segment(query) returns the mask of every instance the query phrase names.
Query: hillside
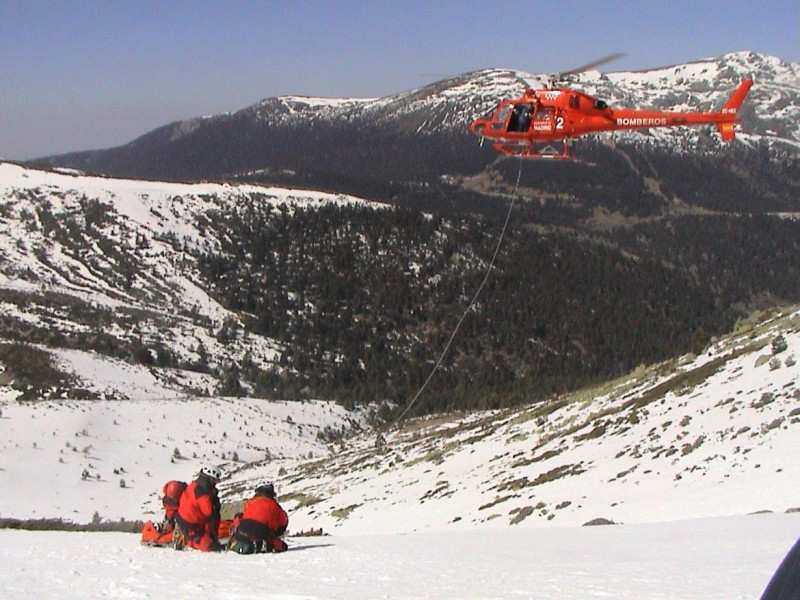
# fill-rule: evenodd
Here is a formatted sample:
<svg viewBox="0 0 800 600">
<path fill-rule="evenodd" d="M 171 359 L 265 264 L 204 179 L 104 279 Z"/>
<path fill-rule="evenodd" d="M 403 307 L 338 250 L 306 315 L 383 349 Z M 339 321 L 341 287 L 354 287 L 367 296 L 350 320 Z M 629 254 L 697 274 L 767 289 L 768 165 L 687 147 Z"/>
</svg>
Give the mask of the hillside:
<svg viewBox="0 0 800 600">
<path fill-rule="evenodd" d="M 760 48 L 797 60 L 797 3 L 753 4 L 484 4 L 416 2 L 58 3 L 3 2 L 1 153 L 16 157 L 89 148 L 15 163 L 0 157 L 0 599 L 216 598 L 305 599 L 757 600 L 800 600 L 800 62 L 745 49 L 670 65 L 657 63 L 717 44 Z M 217 468 L 221 519 L 234 518 L 258 487 L 270 482 L 289 517 L 285 553 L 202 552 L 141 544 L 144 521 L 162 521 L 165 483 L 192 480 L 207 467 Z M 528 131 L 574 131 L 589 124 L 685 123 L 693 117 L 627 115 L 617 109 L 731 112 L 742 98 L 737 124 L 591 134 L 574 140 L 574 160 L 525 160 L 500 154 L 490 141 L 470 133 L 470 124 L 507 106 L 506 132 L 521 127 L 522 94 L 571 109 L 535 112 Z M 611 42 L 645 71 L 598 71 L 619 53 L 563 75 L 539 71 Z M 400 89 L 404 82 L 418 87 L 383 97 L 358 98 L 356 90 Z M 457 74 L 495 55 L 511 62 Z"/>
<path fill-rule="evenodd" d="M 645 73 L 581 75 L 587 90 L 615 101 L 706 108 L 725 97 L 739 77 L 757 74 L 737 143 L 725 147 L 702 130 L 584 140 L 578 163 L 525 163 L 501 158 L 466 135 L 464 121 L 514 92 L 533 75 L 498 69 L 469 74 L 390 98 L 370 100 L 270 99 L 237 113 L 173 124 L 117 149 L 52 158 L 48 170 L 0 162 L 0 380 L 4 447 L 0 485 L 22 480 L 34 456 L 44 466 L 26 491 L 4 498 L 0 516 L 130 519 L 154 513 L 161 479 L 190 476 L 202 462 L 220 463 L 227 472 L 226 500 L 239 500 L 258 478 L 278 480 L 296 527 L 355 533 L 523 524 L 577 525 L 596 518 L 634 522 L 794 508 L 787 482 L 797 478 L 785 456 L 796 446 L 797 313 L 770 313 L 764 325 L 746 321 L 756 311 L 800 303 L 800 191 L 797 66 L 746 52 Z M 459 321 L 460 330 L 407 421 L 379 436 L 368 427 L 399 415 L 426 380 Z M 196 181 L 188 183 L 127 179 L 123 176 Z M 465 310 L 488 273 L 479 301 Z M 505 214 L 512 218 L 498 247 Z M 711 341 L 735 327 L 734 337 Z M 62 492 L 54 505 L 50 485 Z"/>
<path fill-rule="evenodd" d="M 512 526 L 575 526 L 598 520 L 628 523 L 738 515 L 767 510 L 781 512 L 798 508 L 795 486 L 799 473 L 793 457 L 800 439 L 800 419 L 797 357 L 800 352 L 800 313 L 796 310 L 764 314 L 756 321 L 740 322 L 736 332 L 717 341 L 702 353 L 640 368 L 626 377 L 527 407 L 505 411 L 443 415 L 402 423 L 379 435 L 364 436 L 334 444 L 334 455 L 277 478 L 294 512 L 292 518 L 299 528 L 314 526 L 341 533 L 401 532 Z M 275 469 L 265 469 L 274 478 Z"/>
<path fill-rule="evenodd" d="M 17 392 L 0 385 L 0 432 L 0 482 L 14 492 L 5 494 L 0 502 L 1 518 L 58 519 L 82 524 L 104 520 L 140 520 L 150 518 L 160 509 L 163 484 L 173 479 L 191 480 L 203 464 L 215 464 L 230 472 L 261 462 L 290 466 L 301 460 L 328 455 L 326 440 L 365 427 L 368 411 L 347 411 L 335 403 L 315 401 L 299 403 L 255 399 L 167 397 L 146 371 L 125 369 L 113 362 L 93 361 L 99 379 L 112 380 L 133 397 L 132 401 L 108 400 L 19 402 Z"/>
<path fill-rule="evenodd" d="M 116 362 L 94 360 L 94 370 L 121 388 L 137 388 L 130 401 L 19 402 L 17 392 L 7 386 L 0 388 L 1 485 L 15 493 L 0 496 L 0 514 L 4 517 L 59 517 L 84 523 L 94 517 L 136 519 L 159 514 L 159 489 L 168 478 L 190 478 L 202 463 L 220 464 L 225 474 L 220 490 L 227 506 L 247 496 L 258 481 L 273 480 L 290 514 L 293 533 L 317 527 L 338 535 L 517 527 L 576 526 L 599 518 L 627 524 L 741 515 L 763 510 L 781 512 L 797 508 L 795 456 L 800 428 L 797 356 L 800 352 L 800 311 L 772 311 L 738 324 L 735 332 L 714 342 L 699 356 L 690 355 L 641 368 L 615 381 L 519 408 L 497 411 L 459 412 L 409 420 L 377 431 L 368 425 L 371 414 L 323 402 L 269 402 L 255 399 L 159 397 L 164 392 L 141 371 L 124 370 Z"/>
<path fill-rule="evenodd" d="M 219 395 L 287 399 L 334 398 L 348 404 L 388 400 L 402 406 L 418 391 L 485 274 L 501 230 L 495 220 L 471 215 L 434 216 L 338 194 L 230 184 L 179 184 L 110 179 L 32 170 L 4 163 L 0 167 L 0 342 L 0 361 L 24 399 L 130 398 L 126 389 L 103 389 L 62 363 L 70 351 L 88 352 L 146 369 L 168 395 Z M 607 237 L 554 226 L 532 228 L 523 221 L 513 220 L 487 284 L 417 409 L 421 413 L 457 408 L 495 408 L 529 402 L 617 376 L 638 366 L 683 353 L 757 308 L 800 301 L 797 257 L 800 221 L 781 215 L 744 216 L 705 213 L 641 223 Z"/>
</svg>

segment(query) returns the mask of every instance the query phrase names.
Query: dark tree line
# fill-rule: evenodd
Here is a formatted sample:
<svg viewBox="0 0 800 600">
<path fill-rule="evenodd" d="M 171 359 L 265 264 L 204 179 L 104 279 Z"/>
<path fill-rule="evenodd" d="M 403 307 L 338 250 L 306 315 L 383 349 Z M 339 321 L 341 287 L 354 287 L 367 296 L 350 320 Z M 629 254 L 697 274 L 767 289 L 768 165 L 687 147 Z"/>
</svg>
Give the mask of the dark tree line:
<svg viewBox="0 0 800 600">
<path fill-rule="evenodd" d="M 308 210 L 253 211 L 238 217 L 219 215 L 215 225 L 228 233 L 219 239 L 235 240 L 218 254 L 202 256 L 201 267 L 212 288 L 227 307 L 252 315 L 253 330 L 286 343 L 281 369 L 273 374 L 241 370 L 241 377 L 259 382 L 261 392 L 278 396 L 302 393 L 353 401 L 389 398 L 404 404 L 425 380 L 484 275 L 499 232 L 499 223 L 477 218 L 429 218 L 415 211 L 333 206 Z M 620 374 L 641 364 L 687 351 L 696 330 L 718 332 L 731 325 L 737 313 L 721 305 L 708 283 L 653 257 L 634 257 L 607 243 L 598 243 L 555 232 L 541 234 L 519 224 L 509 231 L 494 271 L 474 310 L 470 312 L 427 393 L 423 409 L 499 406 L 535 399 Z"/>
</svg>

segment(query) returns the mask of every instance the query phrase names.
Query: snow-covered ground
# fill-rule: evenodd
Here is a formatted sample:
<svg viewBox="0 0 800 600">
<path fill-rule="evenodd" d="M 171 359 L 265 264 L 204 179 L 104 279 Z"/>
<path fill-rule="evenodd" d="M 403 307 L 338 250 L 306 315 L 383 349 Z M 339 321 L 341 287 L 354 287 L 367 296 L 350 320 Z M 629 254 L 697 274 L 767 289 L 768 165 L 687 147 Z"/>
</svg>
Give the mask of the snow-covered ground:
<svg viewBox="0 0 800 600">
<path fill-rule="evenodd" d="M 375 435 L 359 437 L 336 447 L 331 459 L 301 466 L 299 473 L 278 478 L 281 490 L 295 494 L 293 521 L 299 528 L 322 527 L 327 531 L 356 534 L 498 527 L 502 524 L 529 528 L 575 526 L 600 518 L 628 524 L 748 514 L 764 510 L 783 512 L 800 507 L 800 465 L 795 457 L 800 443 L 800 313 L 796 309 L 774 314 L 758 324 L 742 323 L 739 332 L 718 341 L 703 354 L 641 368 L 627 377 L 541 404 L 512 410 L 443 416 L 406 423 L 386 433 L 380 449 Z"/>
<path fill-rule="evenodd" d="M 757 600 L 777 566 L 800 533 L 800 515 L 754 515 L 742 517 L 648 524 L 574 528 L 484 530 L 406 535 L 343 536 L 289 539 L 290 551 L 279 555 L 208 554 L 142 547 L 135 535 L 117 533 L 89 534 L 0 530 L 0 595 L 4 598 L 236 598 L 252 598 L 282 600 L 407 598 L 412 599 L 498 599 L 733 600 Z"/>
<path fill-rule="evenodd" d="M 96 510 L 102 518 L 146 518 L 159 513 L 158 490 L 167 478 L 190 478 L 199 465 L 210 462 L 224 467 L 223 502 L 248 496 L 255 482 L 274 479 L 290 517 L 290 533 L 320 527 L 330 536 L 289 538 L 290 552 L 280 555 L 238 556 L 142 547 L 137 534 L 0 531 L 0 598 L 133 598 L 246 596 L 273 599 L 363 598 L 712 599 L 758 599 L 785 553 L 800 536 L 800 513 L 787 511 L 799 505 L 797 356 L 800 352 L 800 314 L 796 309 L 774 314 L 714 344 L 706 354 L 640 370 L 628 377 L 569 397 L 548 413 L 534 406 L 497 413 L 477 413 L 417 420 L 387 432 L 380 450 L 374 432 L 326 445 L 317 434 L 327 428 L 364 426 L 363 416 L 324 402 L 287 403 L 248 399 L 153 399 L 121 401 L 18 403 L 8 389 L 0 399 L 0 517 L 56 517 L 87 522 Z M 119 368 L 115 379 L 106 373 L 105 384 L 132 385 L 138 375 Z M 593 527 L 579 526 L 590 517 L 611 517 L 620 524 Z M 786 348 L 775 354 L 775 339 L 782 338 Z"/>
<path fill-rule="evenodd" d="M 110 520 L 150 518 L 161 511 L 160 499 L 162 485 L 172 479 L 191 480 L 203 464 L 219 465 L 228 475 L 239 473 L 241 478 L 259 463 L 290 468 L 297 460 L 325 456 L 329 450 L 319 436 L 327 428 L 347 429 L 361 425 L 359 416 L 332 402 L 272 402 L 256 399 L 204 398 L 145 399 L 136 402 L 120 401 L 85 401 L 22 403 L 5 400 L 0 385 L 0 490 L 0 516 L 19 518 L 59 518 L 84 524 L 97 517 Z M 130 384 L 133 389 L 137 380 L 134 372 Z"/>
<path fill-rule="evenodd" d="M 96 368 L 95 384 L 136 393 L 138 400 L 17 402 L 11 388 L 0 388 L 0 517 L 57 518 L 86 523 L 97 515 L 108 520 L 148 518 L 159 511 L 159 488 L 169 479 L 191 479 L 203 463 L 223 468 L 222 501 L 245 499 L 260 480 L 274 481 L 291 515 L 290 532 L 320 528 L 341 535 L 492 528 L 504 525 L 524 528 L 578 526 L 599 517 L 626 524 L 741 515 L 766 510 L 779 513 L 800 507 L 800 470 L 795 453 L 800 444 L 800 365 L 800 310 L 772 313 L 763 323 L 743 324 L 737 333 L 717 342 L 706 353 L 640 369 L 626 378 L 542 404 L 497 412 L 444 415 L 402 423 L 379 436 L 367 426 L 367 411 L 351 412 L 332 402 L 277 402 L 255 399 L 168 397 L 146 370 L 91 356 L 66 361 L 86 377 Z M 364 433 L 329 444 L 330 434 L 360 429 Z"/>
</svg>

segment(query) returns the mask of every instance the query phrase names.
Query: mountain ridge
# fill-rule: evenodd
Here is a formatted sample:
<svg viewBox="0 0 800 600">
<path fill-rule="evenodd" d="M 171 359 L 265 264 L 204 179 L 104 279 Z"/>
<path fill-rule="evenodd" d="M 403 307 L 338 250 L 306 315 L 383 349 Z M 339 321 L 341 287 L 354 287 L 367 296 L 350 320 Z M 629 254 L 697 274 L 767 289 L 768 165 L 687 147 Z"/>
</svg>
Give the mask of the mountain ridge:
<svg viewBox="0 0 800 600">
<path fill-rule="evenodd" d="M 339 168 L 353 172 L 371 152 L 372 167 L 387 177 L 424 180 L 443 175 L 470 175 L 485 168 L 496 157 L 493 151 L 478 148 L 475 139 L 466 133 L 469 122 L 489 111 L 501 99 L 519 95 L 529 83 L 545 77 L 514 70 L 484 69 L 383 98 L 371 99 L 329 99 L 311 102 L 292 96 L 267 98 L 237 111 L 175 122 L 156 129 L 121 147 L 48 157 L 29 163 L 65 166 L 121 177 L 188 180 L 228 178 L 263 169 L 318 173 Z M 755 73 L 758 80 L 742 112 L 742 139 L 752 146 L 762 142 L 795 152 L 800 144 L 798 65 L 750 52 L 739 52 L 677 66 L 641 72 L 600 73 L 596 71 L 576 75 L 575 87 L 614 103 L 643 107 L 708 110 L 725 98 L 740 80 Z M 660 147 L 682 150 L 696 147 L 704 138 L 696 128 L 616 134 L 617 138 L 642 143 L 650 139 Z M 384 161 L 383 154 L 396 155 L 399 162 L 410 162 L 411 168 L 398 169 Z M 428 164 L 413 161 L 414 152 L 422 154 Z M 448 150 L 456 160 L 445 157 Z"/>
</svg>

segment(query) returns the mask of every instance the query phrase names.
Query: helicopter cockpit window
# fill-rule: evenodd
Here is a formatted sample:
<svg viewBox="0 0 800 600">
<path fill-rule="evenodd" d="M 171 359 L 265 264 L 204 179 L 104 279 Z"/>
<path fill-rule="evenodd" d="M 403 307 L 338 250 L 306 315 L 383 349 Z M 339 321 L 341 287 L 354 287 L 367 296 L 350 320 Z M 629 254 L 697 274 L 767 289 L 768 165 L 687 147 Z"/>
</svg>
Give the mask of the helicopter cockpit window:
<svg viewBox="0 0 800 600">
<path fill-rule="evenodd" d="M 511 105 L 506 104 L 506 105 L 501 106 L 493 117 L 489 127 L 493 130 L 505 130 L 506 123 L 512 108 Z"/>
<path fill-rule="evenodd" d="M 601 110 L 602 110 L 606 109 L 608 105 L 605 101 L 601 100 L 596 100 L 595 103 L 595 108 Z"/>
<path fill-rule="evenodd" d="M 516 103 L 514 107 L 508 129 L 509 132 L 517 132 L 522 133 L 527 131 L 530 125 L 532 110 L 533 106 L 529 103 Z"/>
</svg>

